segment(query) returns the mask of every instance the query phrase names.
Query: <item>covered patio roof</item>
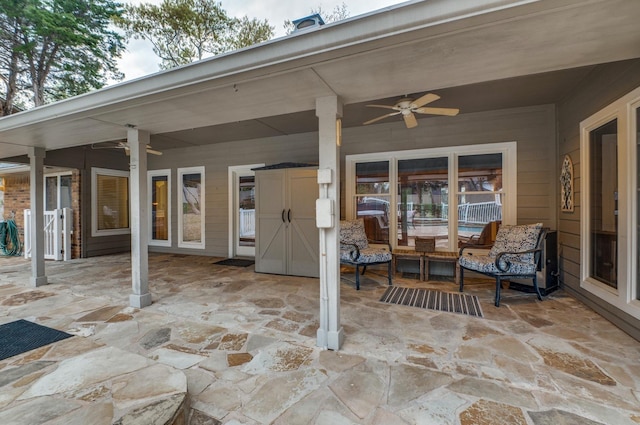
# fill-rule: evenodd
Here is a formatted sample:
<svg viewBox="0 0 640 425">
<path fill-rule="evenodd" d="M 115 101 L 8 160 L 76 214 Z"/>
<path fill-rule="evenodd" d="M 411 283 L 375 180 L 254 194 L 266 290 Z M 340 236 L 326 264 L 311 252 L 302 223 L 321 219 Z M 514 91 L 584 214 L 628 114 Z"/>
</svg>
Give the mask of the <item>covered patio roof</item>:
<svg viewBox="0 0 640 425">
<path fill-rule="evenodd" d="M 457 107 L 466 112 L 554 102 L 576 86 L 582 77 L 598 64 L 640 58 L 639 2 L 631 0 L 538 0 L 534 1 L 488 0 L 469 2 L 433 0 L 412 1 L 205 60 L 6 117 L 0 118 L 0 159 L 26 154 L 30 146 L 51 150 L 125 138 L 130 126 L 150 132 L 155 149 L 169 149 L 216 142 L 316 131 L 315 98 L 337 94 L 345 106 L 344 127 L 356 126 L 380 112 L 363 106 L 369 102 L 391 103 L 401 96 L 436 91 L 444 98 L 432 106 Z"/>
</svg>

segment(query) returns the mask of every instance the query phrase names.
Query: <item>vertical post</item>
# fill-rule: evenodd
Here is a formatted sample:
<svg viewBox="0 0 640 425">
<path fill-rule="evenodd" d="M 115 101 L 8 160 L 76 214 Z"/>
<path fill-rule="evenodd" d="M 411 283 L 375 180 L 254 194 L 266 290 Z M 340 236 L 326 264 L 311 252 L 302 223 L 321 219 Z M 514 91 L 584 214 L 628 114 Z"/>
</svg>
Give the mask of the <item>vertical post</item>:
<svg viewBox="0 0 640 425">
<path fill-rule="evenodd" d="M 37 287 L 48 284 L 47 276 L 45 275 L 44 242 L 44 190 L 43 173 L 45 153 L 45 149 L 38 147 L 30 147 L 28 154 L 30 161 L 30 208 L 31 212 L 30 223 L 31 266 L 32 272 L 30 282 L 32 286 Z"/>
<path fill-rule="evenodd" d="M 339 119 L 342 115 L 342 104 L 337 96 L 327 96 L 316 99 L 316 112 L 319 122 L 318 130 L 319 136 L 319 169 L 331 169 L 332 181 L 326 186 L 327 191 L 325 196 L 333 201 L 335 218 L 333 227 L 324 229 L 320 234 L 321 239 L 320 246 L 324 246 L 326 253 L 326 274 L 321 277 L 320 285 L 326 285 L 328 299 L 326 303 L 321 301 L 321 305 L 327 304 L 320 312 L 320 327 L 317 332 L 317 346 L 326 347 L 332 350 L 339 350 L 344 340 L 344 331 L 340 324 L 340 284 L 339 239 L 340 197 L 340 164 L 341 124 Z"/>
<path fill-rule="evenodd" d="M 31 218 L 30 209 L 25 209 L 24 212 L 24 244 L 23 248 L 24 252 L 24 258 L 26 259 L 30 258 L 31 254 L 31 230 L 30 232 L 31 224 Z"/>
<path fill-rule="evenodd" d="M 67 261 L 71 260 L 71 231 L 73 227 L 73 210 L 69 208 L 62 208 L 63 222 L 63 249 L 64 253 L 63 257 L 63 261 Z"/>
<path fill-rule="evenodd" d="M 150 140 L 150 133 L 130 127 L 128 131 L 128 142 L 130 150 L 130 183 L 131 199 L 130 203 L 131 237 L 132 294 L 130 296 L 130 306 L 138 308 L 142 308 L 151 305 L 151 297 L 148 286 L 148 228 L 147 177 L 147 157 L 146 148 Z"/>
<path fill-rule="evenodd" d="M 53 212 L 53 219 L 51 229 L 49 229 L 53 247 L 53 258 L 56 262 L 62 260 L 62 256 L 63 244 L 62 246 L 63 238 L 62 232 L 63 224 L 62 209 L 54 209 Z"/>
</svg>

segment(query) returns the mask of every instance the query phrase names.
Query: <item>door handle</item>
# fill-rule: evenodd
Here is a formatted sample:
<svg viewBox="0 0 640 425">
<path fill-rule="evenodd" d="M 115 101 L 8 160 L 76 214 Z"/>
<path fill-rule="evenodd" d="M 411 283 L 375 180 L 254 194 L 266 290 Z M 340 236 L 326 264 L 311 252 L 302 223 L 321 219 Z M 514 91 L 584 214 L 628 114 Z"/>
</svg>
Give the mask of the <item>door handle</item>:
<svg viewBox="0 0 640 425">
<path fill-rule="evenodd" d="M 291 221 L 291 210 L 289 209 L 287 213 L 287 217 L 289 224 Z"/>
<path fill-rule="evenodd" d="M 286 223 L 285 218 L 285 209 L 283 209 L 281 214 L 281 218 L 283 223 Z"/>
</svg>

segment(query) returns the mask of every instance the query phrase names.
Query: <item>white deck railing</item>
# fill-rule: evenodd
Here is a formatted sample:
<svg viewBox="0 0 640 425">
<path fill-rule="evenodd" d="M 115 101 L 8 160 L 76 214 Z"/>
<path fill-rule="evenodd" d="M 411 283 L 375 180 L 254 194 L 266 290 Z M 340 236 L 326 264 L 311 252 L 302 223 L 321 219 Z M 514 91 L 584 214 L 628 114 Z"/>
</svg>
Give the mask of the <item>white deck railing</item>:
<svg viewBox="0 0 640 425">
<path fill-rule="evenodd" d="M 502 220 L 502 205 L 495 202 L 483 202 L 481 203 L 470 203 L 460 204 L 458 207 L 458 221 L 462 223 L 487 223 L 491 221 Z"/>
<path fill-rule="evenodd" d="M 44 258 L 58 261 L 62 260 L 66 261 L 71 259 L 71 239 L 73 211 L 69 208 L 65 208 L 44 212 L 44 241 L 45 251 Z M 31 210 L 24 210 L 24 254 L 26 259 L 31 257 Z"/>
<path fill-rule="evenodd" d="M 255 209 L 240 209 L 239 212 L 240 213 L 239 220 L 239 237 L 250 237 L 255 236 Z"/>
</svg>

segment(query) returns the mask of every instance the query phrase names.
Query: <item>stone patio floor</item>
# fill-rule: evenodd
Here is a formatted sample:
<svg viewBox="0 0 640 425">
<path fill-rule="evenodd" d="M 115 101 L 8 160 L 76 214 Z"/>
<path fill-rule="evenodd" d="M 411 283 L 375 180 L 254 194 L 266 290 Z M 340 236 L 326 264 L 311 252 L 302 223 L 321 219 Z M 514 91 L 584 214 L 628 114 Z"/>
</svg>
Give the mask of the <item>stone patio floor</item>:
<svg viewBox="0 0 640 425">
<path fill-rule="evenodd" d="M 359 292 L 352 287 L 350 271 L 344 273 L 341 288 L 341 319 L 347 338 L 338 353 L 316 347 L 315 333 L 318 327 L 319 291 L 317 279 L 259 274 L 252 267 L 242 268 L 212 264 L 220 258 L 164 254 L 150 254 L 150 287 L 154 304 L 142 310 L 127 307 L 130 290 L 130 256 L 124 254 L 46 264 L 49 286 L 29 288 L 30 263 L 20 258 L 0 257 L 0 324 L 23 318 L 76 336 L 0 362 L 0 424 L 194 424 L 308 424 L 327 425 L 360 424 L 550 425 L 577 424 L 631 425 L 640 423 L 640 343 L 580 303 L 557 290 L 540 303 L 533 295 L 504 289 L 501 307 L 494 308 L 492 283 L 485 281 L 465 282 L 465 292 L 480 297 L 485 318 L 380 303 L 386 277 L 368 271 Z M 397 276 L 393 284 L 457 292 L 451 280 L 423 282 Z"/>
</svg>

